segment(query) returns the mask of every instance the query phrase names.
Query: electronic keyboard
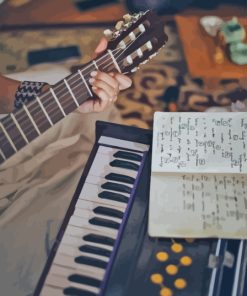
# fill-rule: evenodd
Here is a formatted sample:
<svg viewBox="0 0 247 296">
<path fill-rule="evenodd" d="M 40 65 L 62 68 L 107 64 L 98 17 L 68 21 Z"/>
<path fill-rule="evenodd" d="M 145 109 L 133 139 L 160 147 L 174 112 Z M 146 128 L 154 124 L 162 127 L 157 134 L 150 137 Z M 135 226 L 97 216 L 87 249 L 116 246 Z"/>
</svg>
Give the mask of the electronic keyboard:
<svg viewBox="0 0 247 296">
<path fill-rule="evenodd" d="M 242 296 L 247 295 L 247 246 L 246 241 L 218 239 L 162 239 L 149 237 L 147 232 L 151 155 L 152 131 L 144 129 L 102 122 L 96 122 L 96 140 L 88 161 L 44 269 L 33 295 L 51 296 L 72 295 L 93 296 L 97 295 L 124 296 L 140 295 L 155 296 Z"/>
</svg>

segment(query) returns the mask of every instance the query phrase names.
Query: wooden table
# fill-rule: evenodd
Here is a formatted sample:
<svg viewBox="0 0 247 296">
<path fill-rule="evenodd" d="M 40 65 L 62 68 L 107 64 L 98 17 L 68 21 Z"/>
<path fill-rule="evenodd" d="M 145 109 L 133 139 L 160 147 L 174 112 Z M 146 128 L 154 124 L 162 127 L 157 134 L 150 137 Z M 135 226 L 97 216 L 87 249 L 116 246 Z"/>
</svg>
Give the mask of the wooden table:
<svg viewBox="0 0 247 296">
<path fill-rule="evenodd" d="M 30 2 L 20 7 L 10 7 L 7 1 L 0 5 L 0 29 L 8 29 L 32 27 L 59 26 L 69 26 L 85 24 L 90 24 L 111 23 L 122 18 L 122 17 L 126 12 L 124 5 L 120 3 L 113 3 L 100 6 L 83 11 L 78 10 L 73 3 L 73 0 L 31 0 Z"/>
<path fill-rule="evenodd" d="M 178 28 L 179 33 L 183 46 L 184 52 L 189 70 L 190 74 L 194 77 L 199 77 L 203 78 L 208 88 L 214 88 L 218 84 L 219 80 L 224 79 L 240 78 L 247 77 L 247 65 L 241 66 L 232 63 L 226 56 L 223 64 L 216 64 L 214 60 L 215 46 L 213 38 L 207 35 L 207 34 L 201 26 L 199 22 L 202 15 L 198 16 L 191 15 L 185 16 L 186 15 L 175 16 L 175 18 Z M 247 18 L 239 17 L 239 21 L 245 26 L 247 31 Z M 211 12 L 210 15 L 220 15 Z M 223 17 L 225 19 L 229 19 L 229 17 Z M 208 13 L 203 15 L 209 15 Z"/>
</svg>

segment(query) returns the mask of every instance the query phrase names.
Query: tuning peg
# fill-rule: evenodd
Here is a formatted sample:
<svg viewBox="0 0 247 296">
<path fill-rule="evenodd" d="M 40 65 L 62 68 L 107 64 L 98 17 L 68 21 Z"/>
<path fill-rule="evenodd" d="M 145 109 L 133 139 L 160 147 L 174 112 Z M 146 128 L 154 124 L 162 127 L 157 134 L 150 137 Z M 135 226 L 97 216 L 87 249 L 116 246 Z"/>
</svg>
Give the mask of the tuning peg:
<svg viewBox="0 0 247 296">
<path fill-rule="evenodd" d="M 105 29 L 107 30 L 104 30 L 103 35 L 104 33 L 105 37 L 110 38 L 112 38 L 113 34 L 113 31 L 109 29 Z"/>
<path fill-rule="evenodd" d="M 118 30 L 119 30 L 124 26 L 124 22 L 122 21 L 118 21 L 116 25 L 115 24 L 115 29 Z"/>
<path fill-rule="evenodd" d="M 126 22 L 130 22 L 132 20 L 132 16 L 129 14 L 125 14 L 123 17 L 124 21 Z"/>
</svg>

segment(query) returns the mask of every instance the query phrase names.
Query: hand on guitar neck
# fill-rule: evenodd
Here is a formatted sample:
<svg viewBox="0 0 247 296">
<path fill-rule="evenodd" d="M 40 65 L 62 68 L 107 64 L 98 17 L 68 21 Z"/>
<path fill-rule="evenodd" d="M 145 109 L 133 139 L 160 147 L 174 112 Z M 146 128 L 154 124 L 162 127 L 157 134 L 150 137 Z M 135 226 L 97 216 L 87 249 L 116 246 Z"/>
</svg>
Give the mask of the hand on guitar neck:
<svg viewBox="0 0 247 296">
<path fill-rule="evenodd" d="M 125 75 L 118 73 L 111 72 L 107 73 L 99 71 L 93 71 L 91 74 L 92 78 L 88 81 L 92 85 L 92 89 L 96 97 L 84 102 L 79 108 L 80 112 L 84 113 L 99 112 L 103 111 L 107 108 L 111 106 L 117 99 L 120 90 L 123 90 L 131 86 L 131 79 Z M 0 114 L 10 113 L 14 110 L 14 106 L 15 96 L 17 90 L 20 85 L 20 81 L 13 80 L 0 75 Z M 102 38 L 95 50 L 93 57 L 94 59 L 100 54 L 106 50 L 108 42 L 106 38 Z M 45 85 L 42 90 L 43 92 L 49 88 L 49 85 Z"/>
</svg>

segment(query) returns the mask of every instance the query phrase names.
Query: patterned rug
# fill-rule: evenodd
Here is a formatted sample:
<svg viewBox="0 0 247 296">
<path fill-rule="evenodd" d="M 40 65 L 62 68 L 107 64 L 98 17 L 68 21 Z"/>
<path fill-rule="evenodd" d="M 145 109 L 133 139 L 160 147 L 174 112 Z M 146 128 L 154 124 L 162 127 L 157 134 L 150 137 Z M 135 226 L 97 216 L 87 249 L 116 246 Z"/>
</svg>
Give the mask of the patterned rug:
<svg viewBox="0 0 247 296">
<path fill-rule="evenodd" d="M 188 73 L 187 67 L 178 33 L 174 22 L 167 22 L 165 28 L 169 40 L 166 47 L 160 51 L 159 55 L 149 62 L 141 67 L 139 71 L 132 75 L 133 83 L 132 87 L 126 91 L 121 93 L 118 100 L 117 105 L 126 124 L 147 128 L 152 127 L 153 112 L 158 111 L 203 111 L 211 106 L 229 106 L 232 101 L 247 99 L 247 72 L 246 79 L 222 80 L 218 86 L 209 93 L 205 89 L 203 81 L 200 77 L 192 79 Z M 7 32 L 0 32 L 0 73 L 12 73 L 26 70 L 29 66 L 27 62 L 27 53 L 31 50 L 53 47 L 74 45 L 78 45 L 82 54 L 82 59 L 75 62 L 84 63 L 89 60 L 92 52 L 101 36 L 104 28 L 84 28 L 17 31 Z"/>
</svg>

